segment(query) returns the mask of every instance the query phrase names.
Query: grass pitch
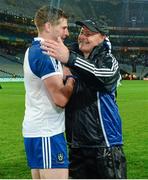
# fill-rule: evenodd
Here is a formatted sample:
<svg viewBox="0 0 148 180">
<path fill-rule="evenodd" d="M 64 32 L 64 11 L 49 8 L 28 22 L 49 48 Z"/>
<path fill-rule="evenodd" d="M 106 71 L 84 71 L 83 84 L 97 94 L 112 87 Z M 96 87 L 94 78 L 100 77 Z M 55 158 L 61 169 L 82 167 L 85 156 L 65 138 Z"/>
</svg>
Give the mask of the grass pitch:
<svg viewBox="0 0 148 180">
<path fill-rule="evenodd" d="M 148 81 L 123 81 L 121 85 L 118 90 L 118 96 L 117 101 L 119 106 L 119 110 L 122 118 L 123 124 L 124 150 L 126 154 L 128 169 L 128 178 L 137 179 L 135 178 L 141 179 L 148 178 L 148 122 Z M 24 96 L 25 92 L 23 83 L 1 83 L 3 89 L 0 89 L 0 179 L 31 179 L 30 171 L 26 164 L 26 159 L 24 149 L 22 133 L 22 123 L 24 112 Z"/>
</svg>

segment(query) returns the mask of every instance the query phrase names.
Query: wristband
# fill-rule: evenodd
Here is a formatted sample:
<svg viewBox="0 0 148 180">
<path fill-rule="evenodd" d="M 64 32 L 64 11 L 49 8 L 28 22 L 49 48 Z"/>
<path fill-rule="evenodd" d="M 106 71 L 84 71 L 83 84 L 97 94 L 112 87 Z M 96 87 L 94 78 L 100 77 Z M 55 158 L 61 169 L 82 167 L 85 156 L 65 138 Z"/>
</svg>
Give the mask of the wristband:
<svg viewBox="0 0 148 180">
<path fill-rule="evenodd" d="M 69 78 L 73 78 L 75 81 L 77 78 L 77 77 L 73 75 L 68 75 L 66 76 L 66 80 Z"/>
<path fill-rule="evenodd" d="M 72 75 L 67 75 L 65 81 L 65 82 L 70 78 L 71 78 L 75 81 L 77 78 L 76 76 Z"/>
</svg>

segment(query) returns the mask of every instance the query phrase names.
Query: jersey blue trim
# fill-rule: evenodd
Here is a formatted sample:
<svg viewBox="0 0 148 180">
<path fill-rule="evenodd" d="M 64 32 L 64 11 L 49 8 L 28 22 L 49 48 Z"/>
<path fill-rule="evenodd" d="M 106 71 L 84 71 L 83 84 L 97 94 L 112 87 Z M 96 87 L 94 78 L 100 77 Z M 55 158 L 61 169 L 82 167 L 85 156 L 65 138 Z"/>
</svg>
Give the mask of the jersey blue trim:
<svg viewBox="0 0 148 180">
<path fill-rule="evenodd" d="M 56 72 L 55 65 L 54 66 L 53 62 L 49 56 L 43 53 L 42 52 L 41 48 L 40 47 L 40 41 L 34 41 L 33 40 L 32 45 L 29 49 L 29 53 L 28 57 L 29 59 L 29 63 L 31 70 L 37 77 L 41 78 L 46 75 L 51 73 Z"/>
</svg>

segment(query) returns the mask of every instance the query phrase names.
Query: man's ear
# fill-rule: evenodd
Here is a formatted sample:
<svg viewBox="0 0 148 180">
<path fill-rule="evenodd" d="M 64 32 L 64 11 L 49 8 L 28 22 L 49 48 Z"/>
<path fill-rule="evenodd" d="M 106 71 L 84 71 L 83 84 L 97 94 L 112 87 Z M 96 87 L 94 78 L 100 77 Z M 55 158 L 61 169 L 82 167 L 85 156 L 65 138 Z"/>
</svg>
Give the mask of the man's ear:
<svg viewBox="0 0 148 180">
<path fill-rule="evenodd" d="M 107 36 L 104 34 L 102 34 L 102 38 L 105 40 Z"/>
<path fill-rule="evenodd" d="M 47 22 L 46 24 L 45 22 L 45 31 L 49 33 L 51 28 L 51 23 Z"/>
<path fill-rule="evenodd" d="M 102 40 L 104 41 L 105 40 L 107 36 L 106 35 L 102 35 Z"/>
</svg>

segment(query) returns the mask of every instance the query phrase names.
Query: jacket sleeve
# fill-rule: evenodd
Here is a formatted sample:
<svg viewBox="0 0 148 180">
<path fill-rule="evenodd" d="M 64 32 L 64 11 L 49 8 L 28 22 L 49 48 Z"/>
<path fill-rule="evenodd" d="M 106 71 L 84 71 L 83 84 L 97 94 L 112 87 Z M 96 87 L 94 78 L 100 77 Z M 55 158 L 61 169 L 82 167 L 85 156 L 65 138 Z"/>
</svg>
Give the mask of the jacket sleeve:
<svg viewBox="0 0 148 180">
<path fill-rule="evenodd" d="M 110 53 L 104 53 L 100 56 L 94 56 L 93 59 L 84 59 L 84 57 L 80 56 L 76 53 L 71 51 L 68 63 L 67 62 L 67 66 L 68 66 L 75 69 L 81 75 L 85 77 L 86 77 L 87 81 L 91 82 L 95 86 L 101 86 L 106 89 L 111 90 L 113 84 L 115 85 L 120 76 L 119 71 L 119 67 L 118 62 L 114 56 Z"/>
</svg>

